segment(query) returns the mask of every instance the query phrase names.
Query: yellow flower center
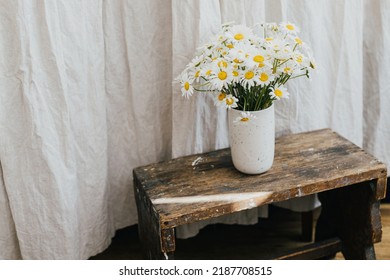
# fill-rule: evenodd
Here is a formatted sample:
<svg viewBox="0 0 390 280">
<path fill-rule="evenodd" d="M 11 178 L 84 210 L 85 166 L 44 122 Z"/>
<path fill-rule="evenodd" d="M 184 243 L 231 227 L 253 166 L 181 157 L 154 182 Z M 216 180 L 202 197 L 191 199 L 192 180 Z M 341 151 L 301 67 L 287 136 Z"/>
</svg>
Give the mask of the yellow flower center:
<svg viewBox="0 0 390 280">
<path fill-rule="evenodd" d="M 297 37 L 296 36 L 295 41 L 298 45 L 302 45 L 303 41 L 299 38 Z"/>
<path fill-rule="evenodd" d="M 184 87 L 186 91 L 188 91 L 190 87 L 190 86 L 189 82 L 185 82 Z"/>
<path fill-rule="evenodd" d="M 272 37 L 268 37 L 264 39 L 268 42 L 269 42 L 273 40 L 273 38 Z"/>
<path fill-rule="evenodd" d="M 259 68 L 260 66 L 260 68 L 265 66 L 266 65 L 262 62 L 261 61 L 258 65 Z"/>
<path fill-rule="evenodd" d="M 218 64 L 218 66 L 221 68 L 226 68 L 228 66 L 227 62 L 222 60 L 223 61 L 219 61 Z"/>
<path fill-rule="evenodd" d="M 289 67 L 285 67 L 284 70 L 285 73 L 289 73 L 291 70 L 291 68 Z"/>
<path fill-rule="evenodd" d="M 295 29 L 294 25 L 290 24 L 287 24 L 286 27 L 288 30 L 294 30 Z"/>
<path fill-rule="evenodd" d="M 298 63 L 302 63 L 303 59 L 303 58 L 300 54 L 296 59 L 296 60 Z"/>
<path fill-rule="evenodd" d="M 218 78 L 221 80 L 225 80 L 227 77 L 227 73 L 224 71 L 222 71 L 218 73 Z"/>
<path fill-rule="evenodd" d="M 242 33 L 238 33 L 234 35 L 234 39 L 239 40 L 240 40 L 244 39 L 244 35 Z"/>
<path fill-rule="evenodd" d="M 240 121 L 243 122 L 249 121 L 249 118 L 247 117 L 243 117 L 243 119 L 242 117 Z"/>
<path fill-rule="evenodd" d="M 235 63 L 241 63 L 241 61 L 236 58 L 233 60 Z"/>
<path fill-rule="evenodd" d="M 234 102 L 233 98 L 227 98 L 226 101 L 227 106 L 228 105 L 232 105 Z"/>
<path fill-rule="evenodd" d="M 268 81 L 269 77 L 266 73 L 261 73 L 260 77 L 258 78 L 263 82 L 264 82 Z"/>
<path fill-rule="evenodd" d="M 279 97 L 282 97 L 283 96 L 283 92 L 279 89 L 276 89 L 274 92 L 275 95 Z"/>
<path fill-rule="evenodd" d="M 245 73 L 245 78 L 248 80 L 252 79 L 254 77 L 254 73 L 251 71 L 249 71 Z"/>
<path fill-rule="evenodd" d="M 207 71 L 206 74 L 208 77 L 212 72 L 211 68 L 210 70 Z"/>
<path fill-rule="evenodd" d="M 218 100 L 221 101 L 223 101 L 225 99 L 226 95 L 225 93 L 221 92 L 218 96 Z"/>
<path fill-rule="evenodd" d="M 195 77 L 199 77 L 200 73 L 199 69 L 195 74 Z"/>
<path fill-rule="evenodd" d="M 229 44 L 226 46 L 230 49 L 234 48 L 234 45 L 233 44 Z"/>
<path fill-rule="evenodd" d="M 260 55 L 255 55 L 257 56 L 254 56 L 253 60 L 258 63 L 260 63 L 264 61 L 264 57 Z"/>
<path fill-rule="evenodd" d="M 237 77 L 239 74 L 237 71 L 234 71 L 232 72 L 233 76 Z"/>
</svg>

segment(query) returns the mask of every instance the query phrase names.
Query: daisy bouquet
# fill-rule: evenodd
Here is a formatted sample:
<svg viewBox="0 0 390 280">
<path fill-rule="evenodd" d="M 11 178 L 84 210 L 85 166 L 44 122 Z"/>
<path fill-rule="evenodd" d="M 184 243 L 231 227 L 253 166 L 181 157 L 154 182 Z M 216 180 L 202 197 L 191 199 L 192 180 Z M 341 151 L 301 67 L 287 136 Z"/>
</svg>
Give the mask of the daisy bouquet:
<svg viewBox="0 0 390 280">
<path fill-rule="evenodd" d="M 289 93 L 284 86 L 288 81 L 300 77 L 309 77 L 311 70 L 315 68 L 315 63 L 312 57 L 310 49 L 298 36 L 299 30 L 297 26 L 289 22 L 277 23 L 264 23 L 258 24 L 251 28 L 241 25 L 223 25 L 220 33 L 216 35 L 210 42 L 199 48 L 196 55 L 179 76 L 182 95 L 188 98 L 195 92 L 205 92 L 213 94 L 216 106 L 222 106 L 229 109 L 234 108 L 245 111 L 257 111 L 265 109 L 271 106 L 275 100 L 289 97 Z"/>
</svg>

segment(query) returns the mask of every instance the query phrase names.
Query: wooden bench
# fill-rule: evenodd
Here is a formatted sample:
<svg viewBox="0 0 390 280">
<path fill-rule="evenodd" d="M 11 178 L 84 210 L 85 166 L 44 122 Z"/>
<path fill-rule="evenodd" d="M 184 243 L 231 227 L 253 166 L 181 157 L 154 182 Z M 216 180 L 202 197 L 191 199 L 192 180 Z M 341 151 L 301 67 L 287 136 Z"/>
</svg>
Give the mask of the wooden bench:
<svg viewBox="0 0 390 280">
<path fill-rule="evenodd" d="M 134 169 L 134 185 L 139 221 L 139 234 L 146 259 L 173 259 L 175 248 L 175 227 L 252 208 L 271 203 L 309 195 L 317 193 L 322 205 L 321 214 L 316 225 L 315 242 L 297 250 L 274 258 L 289 259 L 321 258 L 341 250 L 346 259 L 375 259 L 374 243 L 381 241 L 380 199 L 384 198 L 386 190 L 387 171 L 386 166 L 360 148 L 329 129 L 284 136 L 276 139 L 275 160 L 272 168 L 268 172 L 258 175 L 245 175 L 233 168 L 229 148 L 206 153 L 183 157 Z"/>
</svg>

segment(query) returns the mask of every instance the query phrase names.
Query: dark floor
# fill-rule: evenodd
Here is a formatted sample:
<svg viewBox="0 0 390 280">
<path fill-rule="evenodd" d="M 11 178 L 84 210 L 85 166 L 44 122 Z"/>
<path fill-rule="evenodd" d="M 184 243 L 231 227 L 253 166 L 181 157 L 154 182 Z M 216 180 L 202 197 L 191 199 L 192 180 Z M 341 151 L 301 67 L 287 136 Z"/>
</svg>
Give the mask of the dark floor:
<svg viewBox="0 0 390 280">
<path fill-rule="evenodd" d="M 199 234 L 193 238 L 177 240 L 175 258 L 176 259 L 266 259 L 278 252 L 288 251 L 293 248 L 308 244 L 305 242 L 301 241 L 301 214 L 277 207 L 271 206 L 269 210 L 269 218 L 265 219 L 260 219 L 258 224 L 245 226 L 243 225 L 224 225 L 222 224 L 210 225 L 201 230 Z M 93 257 L 91 259 L 117 260 L 126 259 L 143 259 L 140 245 L 138 239 L 137 226 L 132 226 L 118 231 L 112 242 L 111 246 L 104 252 Z M 315 211 L 317 216 L 319 211 Z"/>
</svg>

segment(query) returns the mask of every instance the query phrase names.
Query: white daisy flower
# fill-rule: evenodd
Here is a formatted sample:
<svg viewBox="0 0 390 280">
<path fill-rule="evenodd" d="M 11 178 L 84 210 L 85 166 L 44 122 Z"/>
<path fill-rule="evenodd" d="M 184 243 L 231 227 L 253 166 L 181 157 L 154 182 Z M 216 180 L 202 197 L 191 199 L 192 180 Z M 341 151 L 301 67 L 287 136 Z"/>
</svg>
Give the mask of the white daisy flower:
<svg viewBox="0 0 390 280">
<path fill-rule="evenodd" d="M 270 96 L 277 100 L 280 100 L 282 98 L 289 98 L 289 94 L 286 88 L 282 86 L 278 86 L 280 87 L 276 87 L 272 88 L 271 93 L 270 91 Z"/>
<path fill-rule="evenodd" d="M 274 22 L 269 22 L 271 23 L 266 23 L 266 28 L 271 31 L 276 33 L 276 31 L 277 33 L 279 29 L 279 25 L 278 24 Z"/>
<path fill-rule="evenodd" d="M 237 67 L 233 69 L 231 73 L 232 75 L 231 74 L 232 80 L 230 80 L 234 83 L 239 83 L 241 80 L 243 76 L 243 71 L 241 70 Z"/>
<path fill-rule="evenodd" d="M 252 31 L 249 27 L 242 25 L 235 25 L 233 26 L 227 30 L 226 35 L 226 37 L 232 40 L 237 41 L 249 40 L 250 39 L 254 36 Z"/>
<path fill-rule="evenodd" d="M 188 65 L 187 67 L 190 68 L 199 67 L 200 65 L 204 60 L 204 59 L 203 55 L 198 56 L 194 57 Z"/>
<path fill-rule="evenodd" d="M 263 22 L 258 25 L 259 28 L 256 28 L 255 31 L 256 31 L 255 34 L 256 34 L 261 38 L 263 38 L 271 36 L 275 33 L 277 33 L 279 29 L 279 27 L 277 23 L 269 23 Z"/>
<path fill-rule="evenodd" d="M 211 53 L 211 61 L 222 58 L 228 53 L 229 49 L 225 47 L 223 45 L 219 45 L 212 49 Z"/>
<path fill-rule="evenodd" d="M 270 44 L 274 41 L 274 37 L 270 36 L 268 36 L 264 38 L 264 42 Z"/>
<path fill-rule="evenodd" d="M 294 73 L 296 66 L 296 64 L 290 59 L 286 61 L 285 61 L 282 63 L 280 65 L 276 70 L 278 73 L 282 73 L 286 74 L 291 75 Z"/>
<path fill-rule="evenodd" d="M 202 50 L 202 54 L 204 58 L 204 62 L 207 62 L 209 58 L 213 55 L 213 46 L 208 47 L 210 48 L 205 48 Z"/>
<path fill-rule="evenodd" d="M 218 54 L 219 57 L 224 58 L 229 52 L 231 48 L 229 48 L 233 46 L 234 49 L 234 46 L 230 44 L 226 45 L 226 41 L 225 41 L 221 44 L 219 44 L 215 50 L 215 53 Z"/>
<path fill-rule="evenodd" d="M 283 48 L 276 52 L 275 53 L 275 58 L 281 60 L 286 60 L 291 58 L 293 54 L 293 52 L 290 46 L 284 46 Z"/>
<path fill-rule="evenodd" d="M 253 69 L 249 69 L 245 71 L 244 71 L 243 75 L 241 79 L 241 84 L 245 87 L 253 87 L 256 83 L 256 78 L 255 80 L 256 74 L 256 70 L 252 68 Z"/>
<path fill-rule="evenodd" d="M 225 102 L 227 96 L 226 93 L 222 92 L 218 92 L 220 93 L 215 94 L 214 105 L 219 107 L 221 106 L 225 106 L 226 102 L 226 100 Z"/>
<path fill-rule="evenodd" d="M 215 73 L 214 74 L 215 67 L 212 62 L 210 63 L 211 62 L 207 63 L 206 63 L 201 66 L 200 73 L 201 76 L 208 80 L 208 79 L 212 78 L 210 76 L 214 75 Z"/>
<path fill-rule="evenodd" d="M 230 94 L 228 94 L 225 99 L 224 102 L 225 100 L 225 106 L 227 109 L 236 108 L 238 106 L 237 103 L 239 100 L 237 98 Z"/>
<path fill-rule="evenodd" d="M 303 54 L 297 51 L 295 51 L 295 52 L 292 56 L 293 61 L 296 63 L 297 67 L 297 68 L 304 69 L 302 68 L 307 68 L 311 67 L 311 62 L 310 58 Z"/>
<path fill-rule="evenodd" d="M 299 65 L 300 65 L 304 62 L 305 58 L 305 57 L 302 53 L 298 52 L 294 52 L 296 53 L 293 53 L 292 57 L 295 62 Z"/>
<path fill-rule="evenodd" d="M 184 72 L 181 77 L 181 82 L 180 80 L 181 85 L 181 89 L 182 95 L 183 96 L 187 98 L 188 98 L 191 96 L 192 96 L 194 89 L 192 85 L 193 81 L 193 80 L 189 78 L 187 73 L 185 72 Z"/>
<path fill-rule="evenodd" d="M 290 33 L 294 34 L 299 32 L 299 28 L 294 24 L 289 22 L 282 22 L 280 25 L 281 29 L 287 33 L 290 34 L 292 34 Z"/>
<path fill-rule="evenodd" d="M 201 67 L 194 67 L 189 70 L 189 77 L 193 79 L 194 81 L 194 82 L 198 83 L 200 82 L 201 74 Z"/>
<path fill-rule="evenodd" d="M 269 59 L 270 55 L 268 51 L 263 49 L 264 48 L 257 48 L 253 50 L 252 50 L 249 54 L 246 61 L 246 65 L 251 68 L 256 67 L 260 68 L 266 66 L 266 65 L 270 66 L 272 65 L 269 61 Z"/>
<path fill-rule="evenodd" d="M 204 61 L 199 58 L 201 57 L 197 57 L 196 61 L 195 59 L 190 62 L 186 70 L 187 73 L 189 78 L 190 79 L 197 83 L 199 83 L 201 75 L 201 72 L 202 66 L 204 63 Z"/>
<path fill-rule="evenodd" d="M 229 62 L 224 58 L 220 58 L 215 61 L 216 67 L 217 65 L 220 69 L 224 69 L 228 68 L 229 64 Z"/>
<path fill-rule="evenodd" d="M 240 64 L 248 60 L 248 58 L 252 52 L 256 51 L 256 49 L 255 47 L 248 44 L 242 43 L 237 43 L 234 48 L 230 50 L 227 56 L 227 58 L 235 64 Z"/>
<path fill-rule="evenodd" d="M 239 114 L 242 116 L 238 116 L 233 122 L 238 124 L 242 124 L 244 125 L 248 124 L 251 120 L 256 119 L 256 116 L 249 112 L 246 112 L 244 111 Z"/>
<path fill-rule="evenodd" d="M 227 48 L 230 50 L 234 48 L 235 48 L 235 42 L 225 42 L 226 49 Z"/>
<path fill-rule="evenodd" d="M 216 68 L 218 69 L 214 70 L 213 71 L 214 74 L 209 78 L 211 78 L 210 81 L 211 85 L 217 90 L 219 91 L 223 89 L 222 88 L 230 84 L 232 80 L 232 72 L 230 69 L 226 68 Z"/>
<path fill-rule="evenodd" d="M 265 57 L 267 57 L 262 53 L 258 52 L 258 53 L 253 54 L 251 62 L 258 66 L 259 67 L 263 67 L 265 64 L 265 59 L 266 61 Z"/>
<path fill-rule="evenodd" d="M 260 70 L 257 77 L 258 77 L 257 81 L 256 81 L 259 85 L 266 86 L 275 79 L 275 75 L 273 74 L 271 69 L 268 69 L 264 68 Z"/>
<path fill-rule="evenodd" d="M 285 40 L 276 38 L 277 39 L 270 40 L 272 41 L 267 41 L 267 44 L 269 49 L 274 51 L 275 53 L 285 48 L 287 43 Z"/>
<path fill-rule="evenodd" d="M 296 36 L 295 38 L 294 36 L 294 40 L 295 44 L 299 45 L 300 46 L 306 45 L 305 44 L 300 38 Z"/>
</svg>

